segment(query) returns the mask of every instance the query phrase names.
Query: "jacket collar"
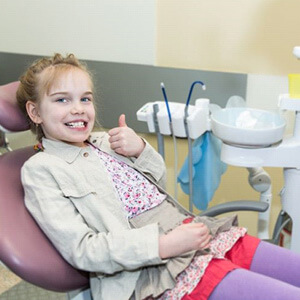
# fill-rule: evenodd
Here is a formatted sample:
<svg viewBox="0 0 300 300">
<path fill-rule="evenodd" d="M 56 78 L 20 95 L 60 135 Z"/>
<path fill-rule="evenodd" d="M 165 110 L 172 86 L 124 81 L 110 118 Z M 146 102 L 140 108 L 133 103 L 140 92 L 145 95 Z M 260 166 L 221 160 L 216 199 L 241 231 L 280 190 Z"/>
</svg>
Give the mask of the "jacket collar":
<svg viewBox="0 0 300 300">
<path fill-rule="evenodd" d="M 44 150 L 44 152 L 53 155 L 57 156 L 62 159 L 69 163 L 73 163 L 78 156 L 79 155 L 83 152 L 90 152 L 92 151 L 90 147 L 83 147 L 83 148 L 76 146 L 71 145 L 60 141 L 56 141 L 45 138 L 42 139 L 42 143 Z M 87 141 L 97 147 L 101 147 L 105 133 L 98 133 L 94 134 L 92 133 L 88 139 Z"/>
<path fill-rule="evenodd" d="M 94 151 L 89 146 L 83 148 L 71 145 L 60 141 L 56 141 L 44 138 L 43 137 L 42 142 L 44 152 L 49 154 L 54 155 L 64 160 L 70 164 L 74 162 L 79 155 L 85 152 L 91 153 Z M 108 134 L 105 132 L 92 132 L 87 141 L 87 142 L 93 145 L 103 151 L 117 158 L 122 161 L 123 161 L 132 166 L 132 161 L 127 159 L 123 156 L 116 153 L 111 149 L 108 140 Z"/>
</svg>

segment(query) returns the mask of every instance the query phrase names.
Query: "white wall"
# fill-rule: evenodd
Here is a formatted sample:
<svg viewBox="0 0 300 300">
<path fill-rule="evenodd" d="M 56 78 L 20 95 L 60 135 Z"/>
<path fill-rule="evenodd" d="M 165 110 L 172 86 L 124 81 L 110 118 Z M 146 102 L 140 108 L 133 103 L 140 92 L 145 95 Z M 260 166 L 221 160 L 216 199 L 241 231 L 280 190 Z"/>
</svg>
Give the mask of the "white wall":
<svg viewBox="0 0 300 300">
<path fill-rule="evenodd" d="M 292 133 L 294 128 L 295 113 L 291 111 L 283 111 L 279 109 L 278 104 L 279 99 L 279 95 L 289 93 L 288 88 L 288 78 L 287 76 L 248 74 L 247 87 L 247 95 L 246 93 L 247 106 L 258 109 L 262 109 L 266 110 L 271 111 L 281 112 L 286 120 L 287 125 L 286 127 L 285 134 L 288 135 Z"/>
<path fill-rule="evenodd" d="M 255 108 L 261 109 L 272 110 L 278 110 L 278 99 L 280 94 L 288 94 L 288 80 L 287 76 L 265 75 L 252 74 L 248 74 L 247 89 L 247 102 L 248 106 Z"/>
<path fill-rule="evenodd" d="M 5 52 L 50 56 L 55 52 L 76 54 L 80 59 L 86 59 L 118 62 L 148 64 L 153 65 L 155 61 L 156 23 L 156 0 L 150 0 L 35 0 L 0 0 L 0 51 Z"/>
</svg>

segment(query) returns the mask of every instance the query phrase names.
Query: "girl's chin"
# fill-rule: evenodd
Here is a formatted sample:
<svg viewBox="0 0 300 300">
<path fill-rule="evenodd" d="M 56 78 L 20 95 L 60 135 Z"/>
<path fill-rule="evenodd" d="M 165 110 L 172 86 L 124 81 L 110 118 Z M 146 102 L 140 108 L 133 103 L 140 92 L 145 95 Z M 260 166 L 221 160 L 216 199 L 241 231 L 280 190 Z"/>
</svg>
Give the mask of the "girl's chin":
<svg viewBox="0 0 300 300">
<path fill-rule="evenodd" d="M 86 141 L 79 141 L 81 142 L 77 141 L 79 142 L 75 141 L 77 142 L 73 141 L 65 141 L 67 144 L 82 148 L 87 146 L 88 145 L 84 142 Z"/>
<path fill-rule="evenodd" d="M 86 142 L 88 139 L 90 135 L 90 133 L 86 134 L 84 134 L 79 137 L 73 139 L 71 138 L 66 140 L 65 142 L 69 144 L 81 147 L 85 147 L 86 146 Z"/>
</svg>

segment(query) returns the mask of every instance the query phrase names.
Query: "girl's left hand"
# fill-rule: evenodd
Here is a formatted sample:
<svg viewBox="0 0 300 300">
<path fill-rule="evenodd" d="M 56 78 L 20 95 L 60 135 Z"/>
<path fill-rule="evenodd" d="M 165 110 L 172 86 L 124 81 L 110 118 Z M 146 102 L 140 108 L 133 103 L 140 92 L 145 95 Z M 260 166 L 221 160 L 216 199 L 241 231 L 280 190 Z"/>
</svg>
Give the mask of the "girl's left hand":
<svg viewBox="0 0 300 300">
<path fill-rule="evenodd" d="M 127 126 L 124 113 L 119 118 L 119 127 L 114 128 L 108 131 L 108 133 L 110 136 L 109 140 L 112 150 L 121 155 L 125 156 L 129 156 L 138 157 L 144 149 L 145 145 L 144 141 L 135 133 L 135 131 Z"/>
</svg>

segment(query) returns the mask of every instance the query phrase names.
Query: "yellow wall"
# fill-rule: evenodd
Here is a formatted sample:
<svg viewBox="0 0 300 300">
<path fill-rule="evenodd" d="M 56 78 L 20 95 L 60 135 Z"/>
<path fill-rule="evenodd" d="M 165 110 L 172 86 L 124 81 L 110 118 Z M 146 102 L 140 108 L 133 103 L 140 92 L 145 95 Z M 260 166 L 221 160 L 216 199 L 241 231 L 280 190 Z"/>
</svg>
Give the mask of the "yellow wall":
<svg viewBox="0 0 300 300">
<path fill-rule="evenodd" d="M 300 20 L 299 16 L 300 6 L 300 0 L 228 0 L 224 1 L 218 0 L 157 0 L 157 64 L 161 66 L 173 66 L 185 68 L 248 73 L 280 75 L 300 71 L 300 65 L 296 64 L 292 52 L 293 47 L 300 44 Z"/>
</svg>

